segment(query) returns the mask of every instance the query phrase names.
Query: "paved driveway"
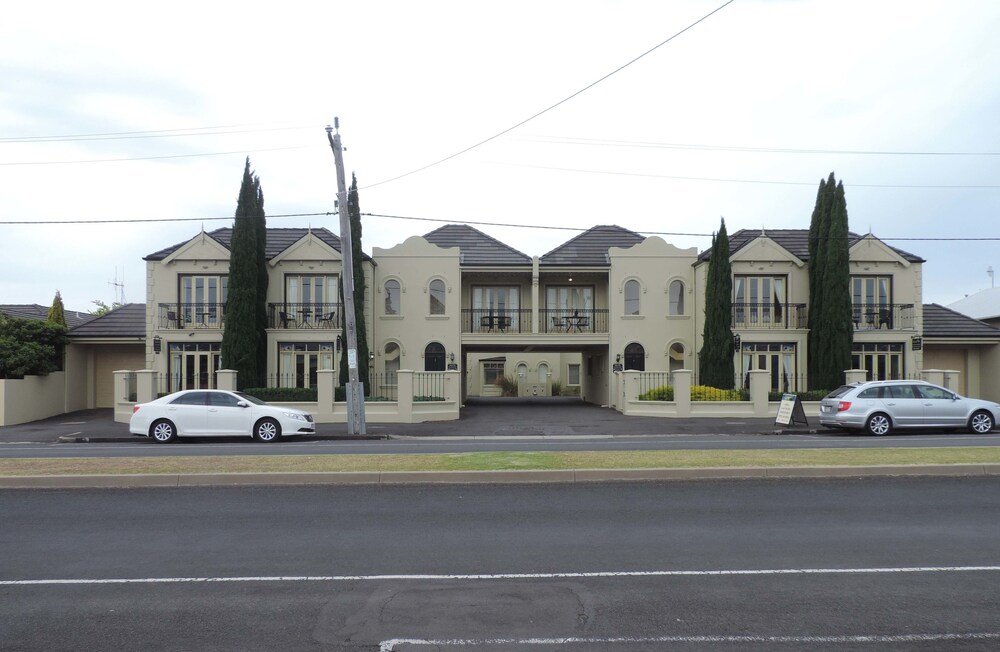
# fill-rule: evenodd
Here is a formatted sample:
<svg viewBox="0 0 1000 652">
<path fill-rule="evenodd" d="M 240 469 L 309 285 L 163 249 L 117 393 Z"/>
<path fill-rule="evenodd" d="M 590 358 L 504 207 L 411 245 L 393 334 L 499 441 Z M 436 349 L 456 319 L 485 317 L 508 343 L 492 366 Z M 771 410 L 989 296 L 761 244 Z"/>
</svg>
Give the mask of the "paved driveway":
<svg viewBox="0 0 1000 652">
<path fill-rule="evenodd" d="M 368 435 L 423 437 L 470 437 L 613 436 L 679 434 L 735 434 L 768 432 L 774 429 L 773 419 L 625 417 L 613 409 L 591 405 L 574 398 L 558 397 L 533 398 L 469 398 L 457 421 L 410 424 L 368 424 Z M 134 440 L 126 424 L 115 423 L 110 408 L 76 412 L 30 423 L 0 428 L 0 442 L 56 442 L 64 436 Z M 346 424 L 318 424 L 315 439 L 346 437 Z"/>
</svg>

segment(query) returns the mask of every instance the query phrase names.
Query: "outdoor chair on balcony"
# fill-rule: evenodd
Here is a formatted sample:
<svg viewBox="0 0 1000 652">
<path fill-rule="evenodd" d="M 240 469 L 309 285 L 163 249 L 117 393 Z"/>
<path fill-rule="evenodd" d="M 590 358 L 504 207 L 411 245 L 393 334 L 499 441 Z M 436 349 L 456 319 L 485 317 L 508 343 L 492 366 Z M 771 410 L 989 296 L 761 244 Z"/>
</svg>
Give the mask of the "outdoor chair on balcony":
<svg viewBox="0 0 1000 652">
<path fill-rule="evenodd" d="M 291 320 L 289 316 L 286 312 L 280 311 L 278 314 L 279 326 L 284 329 L 289 328 L 289 324 Z"/>
<path fill-rule="evenodd" d="M 179 328 L 179 322 L 177 314 L 175 311 L 167 311 L 167 328 Z"/>
<path fill-rule="evenodd" d="M 317 321 L 317 327 L 324 328 L 334 328 L 334 321 L 336 314 L 335 310 L 330 312 L 322 315 Z"/>
</svg>

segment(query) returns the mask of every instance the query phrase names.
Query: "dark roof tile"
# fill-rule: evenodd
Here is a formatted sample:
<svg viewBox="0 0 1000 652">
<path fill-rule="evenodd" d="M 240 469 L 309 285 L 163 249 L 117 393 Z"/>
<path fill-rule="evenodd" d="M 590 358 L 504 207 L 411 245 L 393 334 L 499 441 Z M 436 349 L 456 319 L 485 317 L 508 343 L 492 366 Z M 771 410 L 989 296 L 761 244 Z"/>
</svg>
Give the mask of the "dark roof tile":
<svg viewBox="0 0 1000 652">
<path fill-rule="evenodd" d="M 731 256 L 763 234 L 803 261 L 809 261 L 808 238 L 809 233 L 808 229 L 742 229 L 729 236 L 730 250 Z M 908 252 L 886 244 L 891 249 L 909 262 L 916 263 L 926 262 L 921 258 Z M 853 246 L 857 242 L 867 236 L 849 233 L 849 246 Z M 710 260 L 711 248 L 699 254 L 698 261 Z"/>
<path fill-rule="evenodd" d="M 460 247 L 461 265 L 516 266 L 529 266 L 533 263 L 531 257 L 467 225 L 450 224 L 441 227 L 423 236 L 426 241 L 441 247 Z"/>
<path fill-rule="evenodd" d="M 340 238 L 325 228 L 267 228 L 267 241 L 265 255 L 268 260 L 275 257 L 300 240 L 310 232 L 335 250 L 340 252 Z M 232 234 L 232 227 L 224 227 L 205 233 L 217 241 L 226 248 L 230 249 Z M 190 239 L 148 255 L 143 259 L 149 261 L 157 261 L 165 259 L 185 245 Z M 362 252 L 365 259 L 370 261 L 370 257 Z"/>
<path fill-rule="evenodd" d="M 645 240 L 644 236 L 615 225 L 599 225 L 586 231 L 540 257 L 540 265 L 547 266 L 611 266 L 607 251 L 612 247 L 629 248 Z"/>
<path fill-rule="evenodd" d="M 49 307 L 36 304 L 5 304 L 0 306 L 0 313 L 12 317 L 35 320 L 46 321 L 48 316 Z M 73 328 L 94 319 L 94 315 L 77 311 L 64 310 L 64 314 L 66 322 L 68 328 Z"/>
<path fill-rule="evenodd" d="M 940 305 L 932 303 L 923 305 L 923 336 L 927 338 L 974 338 L 979 337 L 1000 338 L 1000 329 Z"/>
</svg>

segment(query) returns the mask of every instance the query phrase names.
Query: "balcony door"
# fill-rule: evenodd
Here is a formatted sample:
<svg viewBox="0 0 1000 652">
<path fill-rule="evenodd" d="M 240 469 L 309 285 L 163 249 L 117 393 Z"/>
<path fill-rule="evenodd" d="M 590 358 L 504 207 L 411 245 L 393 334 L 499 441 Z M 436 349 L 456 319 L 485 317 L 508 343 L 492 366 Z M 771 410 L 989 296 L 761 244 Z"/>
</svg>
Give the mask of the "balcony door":
<svg viewBox="0 0 1000 652">
<path fill-rule="evenodd" d="M 768 327 L 773 324 L 780 325 L 784 322 L 787 310 L 786 281 L 785 276 L 734 276 L 733 288 L 734 292 L 734 328 L 747 328 Z"/>
<path fill-rule="evenodd" d="M 877 328 L 885 323 L 891 329 L 891 320 L 892 316 L 891 277 L 887 276 L 851 276 L 852 302 L 856 327 L 864 325 Z"/>
<path fill-rule="evenodd" d="M 331 322 L 334 315 L 334 307 L 338 302 L 338 277 L 334 275 L 285 275 L 285 294 L 287 307 L 286 314 L 300 324 L 304 326 L 316 325 L 320 321 L 326 320 Z"/>
<path fill-rule="evenodd" d="M 180 277 L 181 315 L 185 328 L 200 327 L 221 327 L 222 309 L 227 300 L 228 284 L 228 277 L 216 275 L 192 275 Z"/>
<path fill-rule="evenodd" d="M 473 325 L 492 324 L 499 318 L 503 318 L 500 322 L 504 324 L 507 328 L 517 332 L 519 328 L 519 287 L 515 286 L 507 287 L 494 287 L 478 286 L 473 288 L 472 306 L 473 310 Z"/>
</svg>

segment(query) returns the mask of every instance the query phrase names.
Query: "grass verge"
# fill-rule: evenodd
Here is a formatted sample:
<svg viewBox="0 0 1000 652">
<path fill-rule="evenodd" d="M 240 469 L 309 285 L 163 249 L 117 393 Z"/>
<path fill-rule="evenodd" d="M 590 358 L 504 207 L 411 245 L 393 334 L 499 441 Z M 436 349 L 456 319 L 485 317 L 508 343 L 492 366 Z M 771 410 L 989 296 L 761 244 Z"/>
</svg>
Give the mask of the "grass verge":
<svg viewBox="0 0 1000 652">
<path fill-rule="evenodd" d="M 1000 447 L 839 449 L 805 450 L 710 450 L 575 452 L 503 452 L 389 455 L 241 456 L 29 459 L 0 459 L 0 476 L 62 475 L 179 474 L 225 473 L 449 471 L 658 468 L 849 466 L 953 464 L 1000 464 Z"/>
</svg>

